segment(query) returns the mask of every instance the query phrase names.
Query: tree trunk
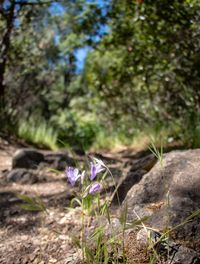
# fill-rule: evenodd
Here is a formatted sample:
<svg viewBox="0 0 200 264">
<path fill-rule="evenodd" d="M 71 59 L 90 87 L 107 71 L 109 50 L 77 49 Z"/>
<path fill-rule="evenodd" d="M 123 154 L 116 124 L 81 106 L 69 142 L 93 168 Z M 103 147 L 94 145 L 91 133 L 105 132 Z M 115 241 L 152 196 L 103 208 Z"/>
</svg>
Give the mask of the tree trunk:
<svg viewBox="0 0 200 264">
<path fill-rule="evenodd" d="M 6 25 L 5 32 L 0 43 L 0 100 L 2 101 L 4 100 L 5 92 L 5 82 L 4 78 L 6 67 L 7 60 L 9 48 L 10 46 L 10 38 L 13 27 L 14 17 L 15 5 L 15 1 L 13 0 L 11 3 L 9 10 L 6 10 L 4 13 L 3 6 L 2 8 L 3 3 L 1 4 L 0 9 L 2 16 L 4 16 L 6 21 Z"/>
</svg>

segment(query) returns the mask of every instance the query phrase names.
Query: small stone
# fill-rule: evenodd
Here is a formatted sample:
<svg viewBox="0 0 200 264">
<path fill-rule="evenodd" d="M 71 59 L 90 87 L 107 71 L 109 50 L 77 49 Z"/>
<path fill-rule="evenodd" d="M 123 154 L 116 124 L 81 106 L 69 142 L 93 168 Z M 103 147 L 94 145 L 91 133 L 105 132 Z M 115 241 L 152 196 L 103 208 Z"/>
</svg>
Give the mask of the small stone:
<svg viewBox="0 0 200 264">
<path fill-rule="evenodd" d="M 51 258 L 50 260 L 49 258 L 49 263 L 58 263 L 57 259 L 53 258 Z"/>
<path fill-rule="evenodd" d="M 20 149 L 14 154 L 12 162 L 12 169 L 17 168 L 34 169 L 36 169 L 41 162 L 44 162 L 44 155 L 40 152 L 34 149 Z"/>
<path fill-rule="evenodd" d="M 139 243 L 143 245 L 147 245 L 148 244 L 148 240 L 150 236 L 150 231 L 148 229 L 142 228 L 137 234 L 136 238 Z"/>
<path fill-rule="evenodd" d="M 66 224 L 68 220 L 68 218 L 69 217 L 65 216 L 64 217 L 60 219 L 58 223 L 61 225 Z"/>
</svg>

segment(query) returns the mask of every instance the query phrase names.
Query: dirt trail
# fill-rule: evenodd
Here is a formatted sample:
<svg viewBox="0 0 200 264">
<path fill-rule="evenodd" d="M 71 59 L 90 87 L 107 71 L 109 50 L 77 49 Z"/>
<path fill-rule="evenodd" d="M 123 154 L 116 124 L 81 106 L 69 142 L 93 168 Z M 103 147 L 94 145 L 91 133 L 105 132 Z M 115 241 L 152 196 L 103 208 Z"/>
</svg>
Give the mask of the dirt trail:
<svg viewBox="0 0 200 264">
<path fill-rule="evenodd" d="M 5 180 L 5 171 L 11 169 L 12 157 L 18 147 L 10 145 L 4 142 L 0 144 L 0 206 L 1 210 L 0 215 L 0 264 L 23 264 L 28 263 L 39 264 L 52 263 L 65 264 L 69 263 L 73 264 L 80 263 L 81 252 L 75 248 L 72 239 L 73 236 L 79 236 L 81 227 L 80 219 L 82 214 L 78 208 L 69 212 L 65 209 L 69 204 L 74 192 L 67 182 L 63 174 L 57 174 L 42 170 L 37 173 L 45 176 L 46 181 L 42 180 L 35 184 L 26 184 L 10 183 Z M 33 213 L 22 210 L 19 206 L 20 201 L 16 195 L 18 193 L 26 194 L 30 196 L 37 196 L 42 198 L 48 209 L 48 214 L 37 212 Z M 133 154 L 129 152 L 106 153 L 108 167 L 112 169 L 117 177 L 121 177 L 123 173 L 126 173 L 128 166 L 125 165 Z"/>
<path fill-rule="evenodd" d="M 5 144 L 1 144 L 1 141 L 0 144 L 0 172 L 4 171 L 5 170 L 11 169 L 12 158 L 13 154 L 16 150 L 16 147 L 14 147 L 10 145 L 3 143 Z"/>
</svg>

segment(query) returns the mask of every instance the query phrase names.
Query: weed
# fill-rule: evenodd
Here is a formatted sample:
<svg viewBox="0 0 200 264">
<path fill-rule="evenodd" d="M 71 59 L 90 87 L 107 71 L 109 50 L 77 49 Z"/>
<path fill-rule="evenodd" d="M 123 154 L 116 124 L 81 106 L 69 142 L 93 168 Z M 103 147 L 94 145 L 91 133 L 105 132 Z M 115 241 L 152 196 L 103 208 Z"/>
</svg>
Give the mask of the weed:
<svg viewBox="0 0 200 264">
<path fill-rule="evenodd" d="M 43 147 L 47 147 L 54 150 L 57 149 L 57 132 L 50 126 L 48 124 L 45 120 L 39 119 L 37 120 L 33 117 L 28 120 L 30 121 L 21 120 L 18 127 L 18 136 L 28 142 L 39 145 Z"/>
</svg>

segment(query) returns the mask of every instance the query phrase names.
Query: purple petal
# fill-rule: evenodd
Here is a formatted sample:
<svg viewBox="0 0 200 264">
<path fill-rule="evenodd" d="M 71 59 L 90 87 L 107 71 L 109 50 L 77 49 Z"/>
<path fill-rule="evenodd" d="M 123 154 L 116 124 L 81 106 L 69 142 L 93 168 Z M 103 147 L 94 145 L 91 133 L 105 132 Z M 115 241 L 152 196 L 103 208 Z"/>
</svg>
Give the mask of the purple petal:
<svg viewBox="0 0 200 264">
<path fill-rule="evenodd" d="M 96 164 L 92 162 L 90 162 L 91 168 L 91 174 L 90 179 L 93 180 L 95 179 L 96 175 L 104 170 L 104 168 L 102 168 L 101 164 L 97 164 L 96 162 Z"/>
<path fill-rule="evenodd" d="M 96 173 L 99 173 L 105 169 L 103 168 L 102 168 L 101 164 L 97 164 L 95 165 L 96 167 Z"/>
<path fill-rule="evenodd" d="M 97 182 L 93 184 L 92 185 L 89 190 L 89 194 L 94 194 L 98 192 L 102 189 L 102 185 L 99 183 Z"/>
<path fill-rule="evenodd" d="M 92 162 L 90 162 L 91 170 L 90 168 L 91 174 L 90 179 L 92 180 L 96 177 L 96 173 L 95 164 Z"/>
<path fill-rule="evenodd" d="M 66 169 L 66 175 L 71 185 L 74 186 L 77 180 L 81 175 L 79 175 L 79 170 L 77 168 L 69 167 Z"/>
</svg>

